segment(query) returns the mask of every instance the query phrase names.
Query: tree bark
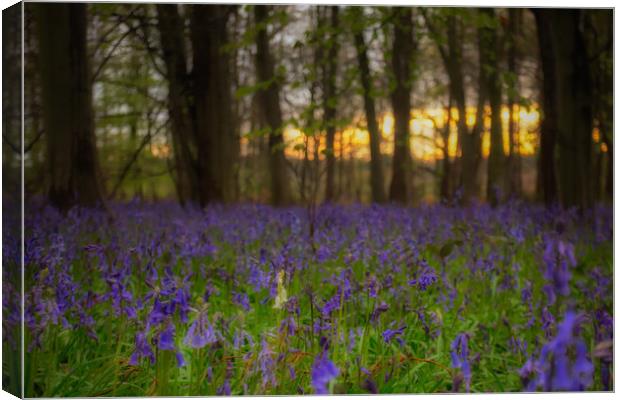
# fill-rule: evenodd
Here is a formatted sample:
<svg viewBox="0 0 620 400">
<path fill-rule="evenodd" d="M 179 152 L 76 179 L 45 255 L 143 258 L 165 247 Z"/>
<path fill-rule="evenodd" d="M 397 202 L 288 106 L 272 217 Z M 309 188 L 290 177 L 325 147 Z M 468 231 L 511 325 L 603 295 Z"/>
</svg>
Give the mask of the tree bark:
<svg viewBox="0 0 620 400">
<path fill-rule="evenodd" d="M 390 201 L 406 204 L 410 198 L 411 190 L 410 182 L 412 169 L 409 140 L 409 126 L 411 106 L 411 66 L 415 48 L 412 15 L 412 8 L 395 8 L 394 37 L 392 53 L 392 70 L 395 82 L 395 86 L 391 94 L 391 100 L 395 123 L 394 134 L 393 168 L 389 194 Z"/>
<path fill-rule="evenodd" d="M 595 169 L 594 174 L 602 174 L 594 179 L 601 190 L 596 190 L 596 202 L 606 197 L 606 200 L 613 200 L 613 144 L 611 139 L 613 135 L 613 13 L 609 10 L 597 10 L 593 9 L 585 11 L 585 30 L 589 33 L 584 37 L 587 39 L 591 69 L 593 96 L 592 107 L 601 142 L 606 146 L 606 153 L 600 147 L 594 153 L 597 161 L 603 169 L 599 170 Z"/>
<path fill-rule="evenodd" d="M 2 62 L 3 66 L 2 81 L 2 144 L 3 155 L 2 164 L 3 188 L 4 203 L 12 206 L 18 212 L 21 207 L 21 156 L 22 140 L 21 109 L 22 87 L 21 81 L 22 67 L 21 57 L 22 45 L 22 4 L 18 3 L 2 11 L 3 24 L 2 28 L 3 40 Z M 17 376 L 11 379 L 19 380 Z"/>
<path fill-rule="evenodd" d="M 582 12 L 578 10 L 554 10 L 551 16 L 552 39 L 554 55 L 556 60 L 558 119 L 558 152 L 560 201 L 564 207 L 578 206 L 583 209 L 591 206 L 593 202 L 591 183 L 592 123 L 591 91 L 588 54 L 580 27 Z"/>
<path fill-rule="evenodd" d="M 371 161 L 370 159 L 372 201 L 376 203 L 382 203 L 386 201 L 384 185 L 382 161 L 380 149 L 380 135 L 378 125 L 376 118 L 375 103 L 372 91 L 372 86 L 369 63 L 367 53 L 367 49 L 362 29 L 354 32 L 354 40 L 357 53 L 358 63 L 363 92 L 364 105 L 369 136 Z M 360 18 L 362 17 L 361 10 L 354 8 Z"/>
<path fill-rule="evenodd" d="M 486 64 L 481 67 L 489 70 L 487 84 L 491 114 L 490 147 L 490 152 L 488 161 L 487 178 L 487 199 L 492 206 L 497 205 L 504 188 L 505 177 L 504 170 L 504 155 L 501 116 L 502 92 L 499 68 L 501 50 L 496 28 L 488 27 L 484 27 L 480 29 L 481 41 L 480 51 L 486 53 Z M 491 21 L 495 18 L 494 10 L 490 8 L 485 8 L 480 11 L 487 15 Z"/>
<path fill-rule="evenodd" d="M 227 22 L 233 8 L 225 5 L 192 5 L 191 10 L 191 38 L 193 54 L 193 96 L 195 104 L 195 125 L 198 148 L 198 164 L 202 202 L 226 202 L 233 200 L 235 188 L 234 176 L 235 140 L 231 90 L 232 80 L 228 54 L 224 52 L 223 47 L 228 41 Z"/>
<path fill-rule="evenodd" d="M 183 21 L 179 14 L 177 5 L 157 4 L 158 26 L 164 63 L 166 67 L 168 89 L 167 102 L 170 121 L 173 150 L 176 173 L 176 186 L 177 194 L 181 203 L 192 202 L 200 203 L 198 175 L 195 162 L 196 154 L 194 127 L 191 117 L 190 84 L 186 61 L 187 57 L 185 47 Z"/>
<path fill-rule="evenodd" d="M 330 25 L 330 34 L 328 44 L 327 58 L 324 64 L 324 96 L 323 100 L 324 118 L 326 129 L 326 175 L 325 198 L 325 202 L 333 202 L 335 195 L 335 190 L 334 186 L 335 176 L 335 161 L 334 144 L 336 129 L 336 113 L 337 107 L 336 84 L 336 79 L 338 64 L 338 58 L 339 46 L 338 39 L 339 17 L 339 6 L 331 6 Z"/>
<path fill-rule="evenodd" d="M 92 91 L 86 42 L 87 28 L 87 4 L 62 4 L 35 4 L 39 35 L 39 64 L 42 88 L 42 98 L 44 127 L 47 137 L 47 165 L 49 177 L 49 186 L 48 195 L 51 203 L 63 211 L 74 205 L 95 206 L 102 203 L 99 172 L 97 162 L 92 103 Z"/>
<path fill-rule="evenodd" d="M 540 130 L 540 151 L 538 163 L 538 185 L 541 189 L 544 203 L 549 207 L 557 201 L 557 189 L 555 155 L 556 139 L 558 128 L 558 118 L 555 67 L 556 60 L 553 54 L 553 43 L 551 37 L 551 14 L 554 10 L 546 9 L 532 9 L 536 21 L 540 55 L 540 60 L 543 73 L 542 108 L 542 118 Z"/>
<path fill-rule="evenodd" d="M 462 37 L 459 29 L 460 21 L 456 16 L 452 15 L 447 18 L 447 49 L 437 41 L 438 48 L 449 78 L 449 90 L 451 99 L 455 102 L 458 113 L 457 128 L 457 148 L 460 147 L 461 153 L 455 160 L 453 167 L 462 190 L 460 203 L 466 205 L 470 203 L 472 199 L 478 197 L 478 189 L 476 180 L 479 162 L 478 157 L 480 142 L 480 136 L 479 132 L 482 125 L 477 122 L 470 133 L 466 123 L 466 106 L 464 80 L 462 68 Z M 478 103 L 484 102 L 485 98 L 484 90 L 480 90 Z M 478 115 L 482 112 L 479 106 Z"/>
<path fill-rule="evenodd" d="M 270 51 L 269 39 L 266 26 L 270 6 L 257 6 L 254 9 L 255 23 L 257 28 L 256 39 L 256 54 L 255 58 L 257 77 L 260 82 L 267 83 L 267 87 L 257 93 L 265 120 L 270 130 L 269 135 L 269 167 L 271 178 L 271 200 L 273 205 L 282 206 L 290 203 L 290 186 L 287 176 L 283 136 L 283 125 L 279 94 L 280 86 L 279 78 L 275 73 L 274 61 Z"/>
<path fill-rule="evenodd" d="M 521 33 L 522 17 L 522 9 L 516 8 L 509 8 L 508 49 L 507 64 L 511 79 L 507 96 L 508 100 L 509 116 L 508 134 L 509 140 L 509 161 L 508 183 L 509 191 L 511 196 L 520 196 L 522 191 L 521 166 L 522 168 L 520 149 L 520 139 L 518 121 L 518 111 L 516 114 L 514 109 L 519 95 L 519 42 Z"/>
<path fill-rule="evenodd" d="M 452 167 L 452 163 L 450 159 L 449 148 L 449 142 L 450 130 L 452 118 L 451 117 L 452 99 L 449 95 L 448 107 L 446 108 L 447 118 L 445 125 L 441 130 L 441 134 L 443 143 L 442 151 L 443 155 L 442 166 L 442 176 L 440 186 L 440 199 L 444 201 L 451 201 L 453 190 L 452 186 L 453 180 Z"/>
</svg>

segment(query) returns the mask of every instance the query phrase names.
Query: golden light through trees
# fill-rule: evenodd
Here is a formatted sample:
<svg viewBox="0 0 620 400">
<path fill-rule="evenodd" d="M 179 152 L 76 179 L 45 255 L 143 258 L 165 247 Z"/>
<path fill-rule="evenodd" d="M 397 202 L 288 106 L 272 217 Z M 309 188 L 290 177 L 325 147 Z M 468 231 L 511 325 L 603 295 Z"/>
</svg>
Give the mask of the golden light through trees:
<svg viewBox="0 0 620 400">
<path fill-rule="evenodd" d="M 410 122 L 410 148 L 414 158 L 428 162 L 442 159 L 442 149 L 444 145 L 439 131 L 444 128 L 448 120 L 446 110 L 441 108 L 429 108 L 421 110 L 416 109 L 412 110 Z M 334 150 L 336 154 L 344 154 L 346 158 L 352 158 L 366 160 L 370 159 L 368 134 L 363 117 L 359 117 L 354 123 L 344 129 L 337 132 Z M 519 108 L 515 106 L 516 119 L 520 154 L 526 156 L 534 155 L 538 146 L 536 134 L 539 128 L 539 113 L 536 107 L 526 108 Z M 284 132 L 287 157 L 298 158 L 303 158 L 304 134 L 299 128 L 287 127 Z M 381 115 L 379 119 L 382 137 L 381 150 L 382 154 L 391 155 L 393 150 L 394 119 L 390 111 Z M 450 133 L 448 141 L 448 149 L 451 157 L 455 157 L 457 153 L 457 131 L 458 113 L 455 108 L 451 110 Z M 509 151 L 508 129 L 509 119 L 509 113 L 508 106 L 503 106 L 502 116 L 504 151 L 506 155 Z M 482 147 L 484 158 L 489 155 L 489 144 L 490 110 L 486 109 L 485 114 L 485 127 L 482 140 Z M 466 121 L 469 128 L 476 123 L 476 109 L 472 107 L 467 109 Z M 314 149 L 314 141 L 310 139 L 308 145 L 309 158 L 313 159 Z M 322 155 L 325 147 L 324 138 L 320 138 L 319 153 Z M 344 152 L 341 152 L 341 146 L 344 146 Z"/>
</svg>

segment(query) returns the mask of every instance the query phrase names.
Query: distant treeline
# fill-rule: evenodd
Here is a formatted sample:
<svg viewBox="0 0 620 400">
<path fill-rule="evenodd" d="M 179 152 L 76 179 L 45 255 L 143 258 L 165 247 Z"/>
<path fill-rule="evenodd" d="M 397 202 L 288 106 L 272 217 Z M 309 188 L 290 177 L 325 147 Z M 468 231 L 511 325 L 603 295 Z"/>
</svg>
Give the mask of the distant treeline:
<svg viewBox="0 0 620 400">
<path fill-rule="evenodd" d="M 4 194 L 18 189 L 21 155 L 21 71 L 24 67 L 24 156 L 26 195 L 45 195 L 54 206 L 64 210 L 76 205 L 94 206 L 130 196 L 176 197 L 183 205 L 259 201 L 278 206 L 327 202 L 394 202 L 409 205 L 433 199 L 463 205 L 482 200 L 494 205 L 513 197 L 572 207 L 588 208 L 598 201 L 610 200 L 613 193 L 613 10 L 591 9 L 531 9 L 319 6 L 25 3 L 24 66 L 21 62 L 21 7 L 15 6 L 3 11 L 3 118 Z M 540 118 L 535 159 L 523 157 L 519 111 L 537 105 Z M 445 119 L 434 125 L 433 135 L 416 138 L 411 129 L 412 110 L 445 109 Z M 343 129 L 357 125 L 367 135 L 368 161 L 344 151 Z M 414 159 L 411 146 L 429 140 L 440 155 L 432 162 Z M 381 114 L 394 116 L 390 154 L 382 153 Z M 295 145 L 285 141 L 284 131 L 293 128 L 304 135 Z M 456 137 L 456 152 L 449 152 L 451 127 Z M 467 110 L 475 109 L 475 121 L 467 122 Z"/>
</svg>

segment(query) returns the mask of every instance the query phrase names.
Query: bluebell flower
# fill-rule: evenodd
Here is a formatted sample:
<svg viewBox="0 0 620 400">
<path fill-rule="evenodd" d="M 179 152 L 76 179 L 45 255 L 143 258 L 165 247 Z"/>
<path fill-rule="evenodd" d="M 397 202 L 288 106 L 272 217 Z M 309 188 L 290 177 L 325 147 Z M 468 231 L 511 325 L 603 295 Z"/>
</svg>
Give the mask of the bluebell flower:
<svg viewBox="0 0 620 400">
<path fill-rule="evenodd" d="M 231 394 L 230 380 L 227 378 L 226 378 L 223 384 L 216 390 L 216 394 L 219 396 L 225 395 L 226 396 L 230 396 Z"/>
<path fill-rule="evenodd" d="M 382 334 L 383 339 L 387 344 L 391 341 L 396 337 L 398 338 L 397 339 L 402 346 L 403 342 L 401 337 L 400 339 L 400 335 L 405 331 L 406 325 L 404 325 L 397 329 L 386 329 Z"/>
<path fill-rule="evenodd" d="M 341 295 L 339 291 L 338 291 L 333 297 L 324 304 L 321 310 L 321 312 L 325 317 L 329 317 L 333 311 L 334 311 L 340 308 L 340 303 Z"/>
<path fill-rule="evenodd" d="M 174 335 L 175 331 L 173 323 L 168 323 L 164 329 L 160 331 L 157 342 L 157 345 L 160 350 L 175 350 L 176 347 L 174 341 Z"/>
<path fill-rule="evenodd" d="M 173 325 L 170 321 L 165 328 L 160 331 L 157 340 L 157 347 L 161 350 L 174 351 L 177 359 L 177 363 L 179 367 L 183 367 L 186 364 L 183 356 L 181 352 L 177 350 L 174 338 L 175 332 L 174 323 Z"/>
<path fill-rule="evenodd" d="M 250 306 L 249 299 L 248 295 L 244 293 L 234 292 L 233 295 L 233 303 L 242 306 L 245 311 L 249 311 L 250 310 Z"/>
<path fill-rule="evenodd" d="M 209 322 L 206 310 L 199 312 L 197 317 L 188 330 L 183 343 L 189 347 L 198 349 L 217 341 L 217 338 L 213 327 Z"/>
<path fill-rule="evenodd" d="M 577 334 L 581 320 L 580 316 L 569 310 L 565 315 L 563 322 L 559 325 L 557 334 L 554 338 L 544 345 L 538 358 L 530 358 L 520 371 L 521 377 L 528 391 L 540 390 L 549 391 L 579 391 L 586 390 L 592 383 L 594 368 L 588 357 L 586 345 Z"/>
<path fill-rule="evenodd" d="M 438 278 L 436 273 L 433 268 L 429 265 L 422 259 L 422 267 L 417 277 L 409 281 L 410 286 L 417 286 L 420 290 L 425 291 L 430 286 L 434 283 L 437 282 Z"/>
<path fill-rule="evenodd" d="M 130 358 L 129 363 L 131 365 L 138 365 L 140 358 L 148 358 L 152 365 L 155 361 L 154 354 L 150 346 L 146 337 L 146 332 L 140 330 L 135 336 L 135 349 Z"/>
<path fill-rule="evenodd" d="M 261 350 L 258 355 L 258 367 L 262 374 L 262 383 L 264 388 L 269 382 L 273 386 L 277 385 L 277 380 L 275 374 L 275 366 L 274 353 L 270 348 L 265 338 L 263 336 L 261 343 Z"/>
<path fill-rule="evenodd" d="M 389 308 L 388 304 L 383 301 L 379 304 L 378 304 L 372 312 L 370 316 L 370 320 L 372 323 L 376 323 L 379 319 L 380 315 L 387 311 Z"/>
<path fill-rule="evenodd" d="M 544 276 L 553 286 L 556 295 L 561 296 L 567 296 L 570 292 L 569 282 L 571 277 L 569 267 L 575 267 L 577 263 L 574 253 L 574 248 L 572 244 L 563 241 L 555 237 L 547 236 L 545 239 L 545 247 L 543 255 L 543 260 L 545 264 L 546 268 L 544 272 Z"/>
<path fill-rule="evenodd" d="M 469 357 L 469 351 L 468 347 L 469 333 L 459 333 L 451 345 L 451 351 L 450 351 L 452 362 L 452 367 L 460 369 L 466 384 L 466 391 L 470 392 L 471 376 L 471 367 Z"/>
<path fill-rule="evenodd" d="M 371 276 L 368 280 L 367 286 L 368 288 L 368 293 L 371 298 L 375 298 L 377 297 L 378 289 L 378 282 L 375 276 Z"/>
<path fill-rule="evenodd" d="M 329 382 L 334 379 L 340 374 L 339 370 L 327 356 L 326 352 L 323 352 L 318 355 L 313 364 L 311 374 L 311 382 L 316 394 L 329 394 L 328 386 Z"/>
</svg>

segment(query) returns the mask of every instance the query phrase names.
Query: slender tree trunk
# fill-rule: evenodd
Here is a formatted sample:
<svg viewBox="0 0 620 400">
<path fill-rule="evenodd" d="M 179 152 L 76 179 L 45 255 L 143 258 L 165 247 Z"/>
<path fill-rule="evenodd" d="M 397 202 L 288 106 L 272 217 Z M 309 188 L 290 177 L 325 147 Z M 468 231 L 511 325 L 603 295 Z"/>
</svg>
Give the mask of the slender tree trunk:
<svg viewBox="0 0 620 400">
<path fill-rule="evenodd" d="M 370 160 L 372 201 L 376 203 L 381 203 L 386 201 L 385 194 L 382 162 L 380 148 L 380 135 L 376 117 L 375 104 L 372 92 L 372 84 L 365 40 L 363 34 L 363 30 L 354 33 L 354 40 L 357 52 L 358 63 L 363 92 L 364 105 L 369 136 L 371 162 Z M 361 18 L 361 11 L 359 15 Z"/>
<path fill-rule="evenodd" d="M 585 11 L 584 19 L 584 37 L 588 43 L 590 66 L 593 99 L 592 104 L 593 114 L 602 144 L 607 148 L 605 152 L 600 144 L 594 152 L 598 165 L 592 173 L 599 176 L 594 180 L 598 186 L 595 192 L 595 201 L 599 201 L 604 198 L 608 200 L 613 200 L 613 153 L 611 137 L 613 133 L 613 13 L 608 10 L 597 10 L 593 9 Z"/>
<path fill-rule="evenodd" d="M 21 113 L 22 83 L 21 84 L 22 67 L 21 56 L 23 40 L 22 33 L 22 4 L 18 3 L 2 11 L 3 24 L 2 28 L 3 36 L 2 40 L 3 44 L 2 59 L 3 70 L 2 77 L 2 132 L 3 138 L 2 142 L 3 158 L 2 162 L 3 168 L 3 193 L 4 199 L 3 203 L 11 205 L 12 211 L 19 212 L 21 208 L 21 142 L 22 138 Z M 20 381 L 17 376 L 10 379 Z M 27 100 L 33 100 L 31 96 L 27 96 Z M 26 88 L 34 88 L 34 85 L 30 85 Z"/>
<path fill-rule="evenodd" d="M 279 95 L 280 89 L 279 77 L 275 73 L 274 61 L 270 52 L 269 39 L 265 25 L 268 19 L 269 6 L 257 6 L 254 9 L 255 23 L 258 29 L 256 36 L 256 69 L 258 80 L 262 82 L 269 82 L 268 86 L 257 93 L 265 119 L 270 130 L 269 137 L 269 167 L 271 178 L 271 189 L 272 203 L 277 206 L 285 205 L 291 202 L 290 195 L 289 182 L 287 178 L 286 161 L 284 153 L 283 126 Z"/>
<path fill-rule="evenodd" d="M 411 65 L 415 48 L 412 15 L 412 8 L 395 8 L 394 37 L 392 55 L 392 70 L 395 81 L 395 87 L 391 94 L 392 107 L 395 121 L 394 134 L 393 168 L 389 194 L 390 201 L 406 204 L 410 198 L 411 190 L 410 183 L 412 164 L 409 141 L 409 124 L 411 108 Z"/>
<path fill-rule="evenodd" d="M 158 26 L 164 63 L 166 68 L 168 90 L 167 101 L 171 130 L 172 143 L 176 173 L 176 184 L 177 194 L 181 203 L 192 202 L 200 202 L 198 176 L 195 162 L 196 156 L 194 127 L 191 117 L 191 105 L 189 89 L 190 85 L 186 62 L 186 55 L 184 35 L 184 22 L 179 14 L 177 5 L 157 4 Z"/>
<path fill-rule="evenodd" d="M 343 181 L 345 165 L 346 160 L 345 159 L 345 144 L 344 135 L 341 129 L 338 136 L 339 140 L 339 147 L 338 170 L 338 175 L 337 198 L 340 199 L 343 194 Z"/>
<path fill-rule="evenodd" d="M 487 178 L 487 199 L 492 206 L 498 205 L 500 193 L 504 190 L 503 184 L 505 180 L 504 167 L 503 137 L 502 132 L 501 114 L 502 94 L 499 67 L 501 50 L 496 28 L 485 27 L 481 29 L 480 33 L 482 37 L 480 51 L 487 52 L 487 61 L 486 66 L 489 70 L 488 77 L 487 86 L 489 93 L 489 101 L 491 112 L 490 151 L 488 163 Z M 490 19 L 494 19 L 495 15 L 494 10 L 490 8 L 484 8 L 481 12 L 486 14 Z"/>
<path fill-rule="evenodd" d="M 335 179 L 335 162 L 334 143 L 336 131 L 336 113 L 337 107 L 336 84 L 336 79 L 338 64 L 338 57 L 339 47 L 337 30 L 339 25 L 339 6 L 330 6 L 331 15 L 330 28 L 331 30 L 328 43 L 327 59 L 324 64 L 324 97 L 323 101 L 324 117 L 326 128 L 326 175 L 325 202 L 333 202 L 335 193 L 334 183 Z"/>
<path fill-rule="evenodd" d="M 232 105 L 233 131 L 232 157 L 234 166 L 233 171 L 233 199 L 237 201 L 241 198 L 240 188 L 241 190 L 240 174 L 242 166 L 241 149 L 241 140 L 242 118 L 244 114 L 243 105 L 242 101 L 236 99 Z M 239 66 L 240 62 L 239 57 L 240 49 L 236 46 L 228 59 L 232 77 L 233 93 L 240 88 L 241 84 L 240 79 Z M 235 7 L 232 13 L 234 17 L 234 22 L 231 30 L 232 34 L 231 42 L 238 42 L 243 34 L 240 28 L 241 17 L 239 7 Z"/>
<path fill-rule="evenodd" d="M 551 37 L 551 14 L 554 10 L 546 9 L 532 9 L 536 20 L 537 30 L 540 53 L 540 60 L 543 73 L 542 110 L 542 117 L 540 137 L 540 153 L 538 163 L 538 174 L 539 186 L 542 190 L 544 203 L 549 206 L 557 202 L 557 189 L 555 155 L 556 139 L 558 128 L 558 116 L 556 86 L 557 86 L 555 71 L 556 60 L 553 54 L 553 43 Z"/>
<path fill-rule="evenodd" d="M 449 144 L 450 130 L 452 118 L 451 117 L 452 100 L 449 96 L 448 106 L 446 110 L 447 114 L 447 119 L 444 127 L 443 127 L 441 132 L 442 136 L 443 145 L 442 149 L 443 157 L 442 163 L 443 167 L 440 189 L 440 197 L 442 200 L 449 201 L 452 199 L 452 181 L 453 183 L 452 165 L 449 152 Z"/>
<path fill-rule="evenodd" d="M 461 21 L 456 15 L 448 15 L 446 23 L 447 29 L 447 45 L 443 44 L 440 39 L 435 40 L 438 49 L 449 78 L 449 96 L 456 106 L 458 112 L 457 129 L 457 153 L 461 152 L 455 159 L 451 167 L 456 179 L 455 186 L 459 186 L 462 191 L 460 195 L 461 204 L 466 205 L 479 196 L 479 190 L 477 182 L 477 178 L 481 157 L 481 133 L 483 129 L 484 105 L 486 98 L 486 72 L 482 67 L 479 76 L 479 86 L 478 103 L 476 123 L 470 132 L 467 126 L 466 119 L 466 101 L 463 70 L 463 45 Z M 434 25 L 432 18 L 423 13 L 427 26 L 435 36 L 439 37 L 439 31 Z M 485 64 L 484 54 L 480 54 L 481 65 Z"/>
<path fill-rule="evenodd" d="M 88 206 L 94 206 L 102 202 L 99 172 L 97 163 L 92 104 L 92 91 L 86 42 L 87 28 L 87 4 L 62 4 L 36 4 L 39 39 L 39 61 L 42 90 L 44 128 L 47 136 L 47 165 L 49 176 L 49 198 L 52 204 L 61 209 L 65 210 L 76 204 Z"/>
<path fill-rule="evenodd" d="M 605 192 L 607 199 L 613 201 L 613 194 L 614 179 L 613 177 L 614 173 L 613 169 L 614 169 L 613 149 L 613 145 L 605 135 L 605 141 L 607 148 L 607 161 L 606 168 L 607 168 L 605 184 Z"/>
<path fill-rule="evenodd" d="M 509 140 L 509 171 L 508 176 L 510 196 L 520 196 L 522 191 L 521 164 L 520 143 L 518 121 L 518 112 L 515 113 L 516 100 L 519 92 L 519 71 L 518 67 L 519 49 L 518 43 L 519 43 L 521 31 L 522 10 L 518 8 L 509 8 L 508 53 L 508 69 L 511 79 L 507 96 L 508 100 L 509 116 L 508 134 Z"/>
<path fill-rule="evenodd" d="M 447 35 L 448 39 L 448 49 L 444 53 L 443 59 L 449 77 L 450 95 L 456 104 L 459 117 L 457 123 L 457 138 L 461 151 L 460 158 L 457 159 L 457 170 L 459 174 L 459 179 L 462 190 L 461 202 L 465 205 L 469 204 L 472 199 L 476 197 L 478 191 L 476 181 L 477 172 L 476 149 L 479 141 L 474 132 L 470 132 L 466 123 L 466 106 L 464 80 L 462 68 L 462 39 L 458 28 L 460 21 L 454 16 L 450 16 L 448 19 Z"/>
<path fill-rule="evenodd" d="M 202 202 L 223 202 L 230 201 L 234 198 L 235 142 L 234 123 L 231 104 L 232 100 L 231 90 L 232 80 L 229 54 L 224 52 L 223 46 L 228 43 L 227 22 L 233 8 L 225 5 L 193 5 L 191 9 L 191 34 L 193 54 L 193 96 L 195 103 L 195 124 L 198 147 L 198 161 Z"/>
<path fill-rule="evenodd" d="M 2 241 L 4 246 L 11 246 L 11 253 L 21 255 L 23 250 L 22 242 L 28 243 L 32 237 L 28 231 L 23 231 L 21 221 L 23 221 L 22 204 L 24 200 L 22 193 L 21 169 L 22 161 L 21 153 L 23 145 L 21 117 L 22 81 L 22 46 L 29 44 L 21 33 L 28 30 L 28 13 L 24 16 L 21 12 L 30 8 L 30 4 L 17 3 L 2 10 L 2 158 L 2 207 L 4 214 L 2 218 Z M 3 289 L 13 288 L 13 292 L 3 290 L 3 310 L 5 318 L 3 322 L 2 343 L 3 350 L 2 359 L 3 370 L 2 389 L 18 397 L 22 395 L 22 374 L 24 370 L 21 360 L 22 348 L 22 333 L 20 320 L 8 323 L 8 315 L 21 315 L 23 294 L 22 285 L 23 264 L 5 252 L 2 262 Z M 25 396 L 37 395 L 26 390 Z M 24 209 L 27 213 L 29 208 L 28 204 L 24 204 Z M 13 243 L 12 238 L 16 239 Z"/>
</svg>

